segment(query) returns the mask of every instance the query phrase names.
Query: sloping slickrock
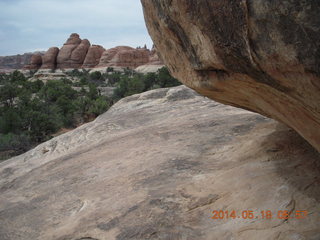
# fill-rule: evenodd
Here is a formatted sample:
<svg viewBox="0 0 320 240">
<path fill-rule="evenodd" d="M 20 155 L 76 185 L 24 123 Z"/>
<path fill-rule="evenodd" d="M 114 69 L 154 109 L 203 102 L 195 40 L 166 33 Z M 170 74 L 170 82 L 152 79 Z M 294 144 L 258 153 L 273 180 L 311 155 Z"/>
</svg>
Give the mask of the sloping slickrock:
<svg viewBox="0 0 320 240">
<path fill-rule="evenodd" d="M 320 205 L 320 156 L 307 142 L 292 130 L 272 120 L 251 112 L 219 104 L 196 94 L 184 86 L 155 90 L 123 99 L 94 121 L 40 145 L 29 152 L 0 164 L 0 240 L 40 239 L 53 240 L 78 240 L 83 239 L 110 240 L 144 239 L 187 240 L 252 240 L 261 239 L 266 240 L 319 239 Z M 257 218 L 251 219 L 211 219 L 213 210 L 237 211 L 237 216 L 242 216 L 242 211 L 252 210 Z M 280 219 L 276 216 L 279 210 L 288 210 L 294 216 L 299 211 L 309 211 L 305 219 Z M 272 211 L 272 219 L 262 219 L 261 211 Z"/>
<path fill-rule="evenodd" d="M 196 91 L 217 101 L 263 114 L 285 123 L 293 128 L 320 151 L 320 38 L 320 2 L 315 0 L 307 1 L 271 1 L 253 0 L 245 1 L 223 0 L 207 1 L 185 0 L 141 0 L 148 29 L 151 36 L 164 61 L 174 76 Z"/>
<path fill-rule="evenodd" d="M 98 45 L 92 45 L 89 49 L 84 61 L 83 66 L 81 67 L 86 68 L 93 68 L 99 64 L 100 60 L 100 59 L 102 55 L 105 50 L 102 46 Z"/>
<path fill-rule="evenodd" d="M 144 48 L 136 49 L 126 46 L 117 46 L 119 47 L 112 48 L 107 50 L 103 53 L 98 66 L 96 67 L 112 67 L 135 68 L 141 65 L 143 65 L 149 62 L 149 56 L 150 52 L 149 50 Z"/>
<path fill-rule="evenodd" d="M 78 68 L 82 65 L 85 58 L 87 52 L 90 46 L 90 42 L 87 40 L 81 40 L 79 35 L 75 33 L 72 33 L 67 41 L 60 50 L 58 55 L 57 58 L 57 69 L 74 68 Z"/>
<path fill-rule="evenodd" d="M 55 47 L 50 47 L 52 48 L 49 48 L 47 52 L 46 52 L 42 58 L 42 64 L 41 69 L 55 69 L 57 64 L 57 57 L 59 52 L 59 48 Z"/>
</svg>

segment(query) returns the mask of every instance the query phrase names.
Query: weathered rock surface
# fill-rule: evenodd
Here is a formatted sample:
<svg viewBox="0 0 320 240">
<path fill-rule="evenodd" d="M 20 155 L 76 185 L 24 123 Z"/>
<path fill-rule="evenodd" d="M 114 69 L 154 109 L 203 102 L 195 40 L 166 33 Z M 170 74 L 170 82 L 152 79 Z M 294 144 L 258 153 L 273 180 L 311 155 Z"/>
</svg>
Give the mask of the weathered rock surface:
<svg viewBox="0 0 320 240">
<path fill-rule="evenodd" d="M 150 52 L 149 59 L 148 63 L 137 67 L 135 70 L 135 71 L 143 73 L 153 72 L 157 72 L 160 68 L 164 67 L 164 64 L 162 60 L 161 60 L 155 47 L 153 45 L 153 47 Z"/>
<path fill-rule="evenodd" d="M 38 54 L 33 54 L 30 60 L 30 63 L 24 66 L 24 69 L 29 70 L 37 70 L 41 67 L 42 63 L 42 54 L 36 53 Z"/>
<path fill-rule="evenodd" d="M 32 78 L 28 79 L 31 81 L 41 80 L 42 82 L 46 82 L 50 80 L 58 80 L 58 81 L 62 79 L 63 78 L 68 78 L 68 75 L 61 71 L 59 71 L 51 72 L 51 70 L 45 69 L 41 69 L 35 73 Z"/>
<path fill-rule="evenodd" d="M 60 50 L 58 55 L 57 58 L 57 69 L 73 68 L 77 68 L 81 67 L 83 63 L 88 50 L 90 46 L 90 42 L 87 40 L 81 40 L 79 35 L 75 33 L 72 33 L 67 41 Z"/>
<path fill-rule="evenodd" d="M 71 68 L 80 68 L 83 64 L 87 54 L 88 50 L 89 49 L 91 45 L 89 41 L 87 39 L 83 39 L 85 40 L 82 40 L 78 47 L 72 52 L 70 60 L 71 62 Z"/>
<path fill-rule="evenodd" d="M 158 52 L 155 47 L 154 45 L 152 49 L 151 48 L 150 56 L 148 64 L 151 65 L 164 65 L 163 61 L 160 58 L 158 54 Z"/>
<path fill-rule="evenodd" d="M 100 59 L 102 55 L 105 50 L 102 46 L 98 45 L 92 45 L 89 49 L 84 61 L 83 66 L 81 67 L 86 68 L 93 68 L 99 64 L 100 60 Z"/>
<path fill-rule="evenodd" d="M 52 47 L 45 53 L 40 52 L 35 54 L 31 53 L 20 55 L 0 57 L 0 68 L 1 72 L 9 72 L 16 69 L 32 70 L 43 69 L 47 70 L 74 69 L 79 69 L 83 68 L 90 69 L 96 68 L 104 72 L 109 67 L 113 67 L 119 70 L 126 68 L 136 69 L 137 67 L 141 67 L 136 71 L 145 72 L 152 72 L 156 71 L 164 65 L 158 56 L 155 47 L 151 51 L 145 47 L 143 48 L 134 48 L 126 46 L 120 46 L 106 50 L 100 45 L 91 45 L 87 39 L 82 40 L 78 33 L 72 33 L 60 50 L 58 47 Z"/>
<path fill-rule="evenodd" d="M 143 239 L 237 240 L 276 239 L 286 240 L 299 239 L 315 240 L 320 238 L 319 224 L 320 194 L 320 156 L 307 142 L 292 130 L 272 120 L 251 112 L 219 104 L 196 94 L 185 87 L 181 86 L 176 88 L 155 90 L 123 99 L 94 121 L 53 139 L 20 156 L 0 163 L 0 240 L 20 240 L 30 239 L 63 240 L 96 239 L 100 240 Z M 211 219 L 213 210 L 236 211 L 240 217 L 242 211 L 253 210 L 256 218 L 248 220 L 242 219 Z M 292 217 L 298 211 L 309 211 L 305 219 L 277 219 L 278 210 L 292 211 Z M 272 219 L 261 219 L 260 211 L 273 211 Z"/>
<path fill-rule="evenodd" d="M 41 69 L 55 69 L 57 64 L 57 57 L 59 52 L 59 48 L 55 47 L 50 47 L 52 48 L 49 48 L 47 52 L 46 52 L 42 58 L 42 64 Z"/>
<path fill-rule="evenodd" d="M 9 56 L 0 56 L 0 69 L 3 70 L 17 69 L 21 69 L 26 65 L 30 64 L 30 61 L 34 53 L 27 53 L 20 55 L 21 54 Z"/>
<path fill-rule="evenodd" d="M 320 2 L 315 0 L 309 1 L 266 1 L 256 0 L 244 1 L 222 0 L 212 1 L 178 0 L 141 0 L 144 10 L 146 22 L 150 34 L 165 63 L 169 68 L 174 76 L 198 92 L 220 102 L 251 110 L 276 119 L 292 127 L 320 151 L 320 40 Z"/>
<path fill-rule="evenodd" d="M 149 62 L 149 60 L 150 50 L 143 48 L 141 48 L 137 49 L 126 46 L 117 46 L 119 47 L 112 48 L 107 50 L 103 53 L 98 66 L 96 67 L 112 67 L 135 68 L 141 65 L 143 65 Z"/>
<path fill-rule="evenodd" d="M 97 89 L 100 95 L 105 96 L 111 98 L 113 96 L 114 92 L 114 91 L 116 87 L 97 87 Z M 85 90 L 89 91 L 89 87 L 71 87 L 75 90 L 79 92 L 84 88 Z"/>
</svg>

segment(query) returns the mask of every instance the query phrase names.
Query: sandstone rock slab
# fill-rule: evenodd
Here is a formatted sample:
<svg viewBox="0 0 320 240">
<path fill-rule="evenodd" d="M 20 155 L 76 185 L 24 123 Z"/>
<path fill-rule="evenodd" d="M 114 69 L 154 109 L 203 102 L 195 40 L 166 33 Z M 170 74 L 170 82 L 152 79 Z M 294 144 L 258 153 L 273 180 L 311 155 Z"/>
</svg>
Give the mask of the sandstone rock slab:
<svg viewBox="0 0 320 240">
<path fill-rule="evenodd" d="M 199 95 L 183 86 L 174 88 L 155 90 L 123 99 L 94 121 L 42 144 L 27 153 L 4 162 L 0 163 L 0 238 L 4 240 L 36 239 L 57 240 L 70 239 L 74 240 L 85 239 L 109 240 L 116 239 L 166 239 L 228 240 L 283 239 L 319 239 L 320 179 L 320 156 L 306 141 L 293 131 L 275 121 L 254 113 L 217 103 Z M 258 218 L 250 219 L 211 219 L 213 210 L 235 210 L 240 217 L 243 211 L 252 210 Z M 279 219 L 276 213 L 281 210 L 295 213 L 299 211 L 309 211 L 306 219 Z M 262 219 L 260 211 L 272 211 L 273 219 Z"/>
</svg>

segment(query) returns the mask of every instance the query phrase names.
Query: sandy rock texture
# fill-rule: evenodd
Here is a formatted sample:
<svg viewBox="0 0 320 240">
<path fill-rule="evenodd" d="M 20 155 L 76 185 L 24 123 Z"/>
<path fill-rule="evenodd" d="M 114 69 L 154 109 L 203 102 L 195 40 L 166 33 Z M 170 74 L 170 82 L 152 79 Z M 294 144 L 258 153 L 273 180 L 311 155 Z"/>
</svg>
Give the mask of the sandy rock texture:
<svg viewBox="0 0 320 240">
<path fill-rule="evenodd" d="M 134 48 L 127 46 L 119 46 L 107 50 L 99 45 L 91 45 L 88 39 L 81 40 L 79 33 L 72 33 L 65 43 L 60 49 L 56 47 L 49 48 L 48 52 L 27 55 L 23 55 L 23 60 L 21 55 L 6 57 L 0 57 L 0 69 L 6 70 L 22 68 L 26 70 L 32 70 L 43 69 L 56 70 L 89 69 L 105 72 L 109 66 L 121 71 L 125 68 L 135 69 L 141 67 L 136 71 L 143 72 L 154 72 L 165 65 L 159 57 L 155 48 L 150 50 L 145 47 Z"/>
<path fill-rule="evenodd" d="M 164 65 L 163 61 L 160 58 L 158 54 L 158 52 L 156 48 L 154 47 L 156 46 L 153 46 L 150 53 L 149 64 L 150 65 Z"/>
<path fill-rule="evenodd" d="M 42 54 L 36 53 L 38 54 L 33 54 L 30 60 L 30 63 L 26 65 L 25 65 L 23 69 L 26 70 L 37 70 L 41 67 L 42 63 L 42 55 L 44 54 Z"/>
<path fill-rule="evenodd" d="M 320 2 L 315 0 L 305 1 L 293 0 L 289 1 L 259 0 L 225 0 L 207 1 L 185 0 L 141 0 L 144 10 L 145 18 L 149 32 L 162 58 L 174 76 L 196 91 L 217 101 L 263 114 L 285 123 L 293 128 L 320 151 L 320 40 Z"/>
<path fill-rule="evenodd" d="M 107 50 L 103 53 L 98 66 L 96 67 L 110 67 L 135 68 L 141 65 L 143 65 L 149 62 L 149 60 L 150 50 L 143 48 L 137 49 L 126 46 L 117 46 L 119 47 L 112 48 Z"/>
<path fill-rule="evenodd" d="M 98 45 L 92 45 L 89 49 L 84 61 L 83 66 L 81 67 L 86 68 L 93 68 L 99 64 L 100 60 L 100 59 L 102 55 L 105 50 L 102 46 Z"/>
<path fill-rule="evenodd" d="M 57 57 L 59 52 L 59 48 L 55 47 L 50 47 L 52 48 L 49 48 L 47 52 L 46 52 L 42 58 L 42 64 L 41 69 L 55 69 L 57 65 Z"/>
<path fill-rule="evenodd" d="M 36 53 L 26 53 L 21 55 L 21 54 L 9 56 L 0 56 L 0 70 L 1 72 L 7 70 L 17 69 L 21 69 L 26 65 L 30 64 L 30 63 L 32 56 Z"/>
<path fill-rule="evenodd" d="M 320 202 L 320 155 L 305 140 L 292 130 L 270 119 L 248 111 L 220 104 L 199 95 L 183 86 L 170 89 L 158 89 L 123 99 L 94 121 L 53 139 L 22 155 L 0 163 L 0 240 L 40 239 L 53 240 L 125 240 L 129 239 L 202 240 L 265 240 L 320 239 Z M 237 216 L 241 216 L 242 211 L 252 210 L 257 218 L 251 219 L 211 219 L 213 210 L 237 211 Z M 305 219 L 279 219 L 276 214 L 280 210 L 287 210 L 294 216 L 297 211 L 309 211 Z M 272 219 L 262 219 L 259 213 L 269 210 L 273 213 Z"/>
<path fill-rule="evenodd" d="M 164 64 L 162 60 L 161 60 L 155 47 L 153 46 L 150 52 L 149 59 L 148 63 L 137 67 L 135 70 L 135 71 L 143 73 L 156 72 L 161 68 L 164 67 Z"/>
<path fill-rule="evenodd" d="M 85 59 L 87 53 L 90 46 L 90 42 L 87 39 L 81 40 L 80 36 L 76 33 L 72 33 L 74 34 L 71 34 L 67 41 L 60 50 L 58 55 L 57 58 L 57 68 L 59 69 L 74 68 L 80 68 L 82 65 Z"/>
</svg>

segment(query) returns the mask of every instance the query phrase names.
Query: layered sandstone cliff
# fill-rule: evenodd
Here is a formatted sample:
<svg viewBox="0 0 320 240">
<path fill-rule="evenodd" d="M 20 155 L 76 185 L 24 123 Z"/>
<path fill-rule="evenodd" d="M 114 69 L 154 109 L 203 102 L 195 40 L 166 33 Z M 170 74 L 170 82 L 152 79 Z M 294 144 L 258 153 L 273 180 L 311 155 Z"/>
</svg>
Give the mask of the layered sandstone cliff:
<svg viewBox="0 0 320 240">
<path fill-rule="evenodd" d="M 20 55 L 21 54 L 9 56 L 0 56 L 0 71 L 5 70 L 18 69 L 22 69 L 24 66 L 29 65 L 30 65 L 31 61 L 33 55 L 43 55 L 43 53 L 39 52 L 41 53 L 27 53 Z"/>
<path fill-rule="evenodd" d="M 202 94 L 223 103 L 251 110 L 276 119 L 292 127 L 306 139 L 316 148 L 320 150 L 320 27 L 319 20 L 320 6 L 319 1 L 260 1 L 256 0 L 244 1 L 222 0 L 213 1 L 177 0 L 141 0 L 144 10 L 145 18 L 149 32 L 162 58 L 174 76 L 190 87 Z"/>
</svg>

